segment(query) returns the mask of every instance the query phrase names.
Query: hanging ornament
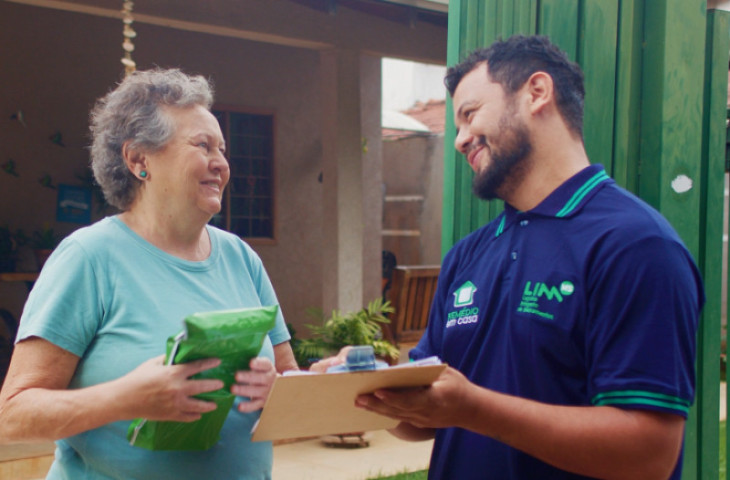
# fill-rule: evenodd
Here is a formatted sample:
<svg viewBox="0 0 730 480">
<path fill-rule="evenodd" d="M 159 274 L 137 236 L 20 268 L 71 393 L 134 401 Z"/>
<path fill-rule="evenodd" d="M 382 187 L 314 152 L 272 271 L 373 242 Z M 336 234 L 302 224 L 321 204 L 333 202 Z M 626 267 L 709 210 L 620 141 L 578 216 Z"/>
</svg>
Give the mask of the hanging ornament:
<svg viewBox="0 0 730 480">
<path fill-rule="evenodd" d="M 18 177 L 19 177 L 19 175 L 16 170 L 16 163 L 13 159 L 9 159 L 8 161 L 1 165 L 3 171 L 13 176 Z"/>
<path fill-rule="evenodd" d="M 129 75 L 136 70 L 136 63 L 132 59 L 131 54 L 135 49 L 132 39 L 136 38 L 136 33 L 131 26 L 133 22 L 132 12 L 133 6 L 133 1 L 125 0 L 123 3 L 122 15 L 123 27 L 123 35 L 124 39 L 122 45 L 124 53 L 124 57 L 122 57 L 121 62 L 125 67 L 125 75 Z"/>
<path fill-rule="evenodd" d="M 24 114 L 22 110 L 18 110 L 17 112 L 13 113 L 10 117 L 11 120 L 17 120 L 23 127 L 27 127 L 26 122 L 25 124 Z"/>
<path fill-rule="evenodd" d="M 51 175 L 46 173 L 38 179 L 38 182 L 44 187 L 51 189 L 56 189 L 56 187 L 53 183 L 53 179 L 52 179 Z"/>
<path fill-rule="evenodd" d="M 60 131 L 56 131 L 55 133 L 50 136 L 49 137 L 49 138 L 52 142 L 53 143 L 62 147 L 65 147 L 65 144 L 63 143 L 62 134 Z"/>
</svg>

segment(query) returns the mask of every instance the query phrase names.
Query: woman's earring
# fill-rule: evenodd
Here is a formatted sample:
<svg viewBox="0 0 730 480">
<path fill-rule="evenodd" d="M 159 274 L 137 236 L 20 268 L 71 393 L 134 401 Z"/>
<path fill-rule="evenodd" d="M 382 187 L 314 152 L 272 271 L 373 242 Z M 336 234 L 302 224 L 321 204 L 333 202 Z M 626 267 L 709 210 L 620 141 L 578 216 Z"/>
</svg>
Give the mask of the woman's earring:
<svg viewBox="0 0 730 480">
<path fill-rule="evenodd" d="M 139 176 L 143 179 L 145 179 L 147 176 L 148 175 L 146 171 L 145 170 L 141 170 L 139 174 Z"/>
</svg>

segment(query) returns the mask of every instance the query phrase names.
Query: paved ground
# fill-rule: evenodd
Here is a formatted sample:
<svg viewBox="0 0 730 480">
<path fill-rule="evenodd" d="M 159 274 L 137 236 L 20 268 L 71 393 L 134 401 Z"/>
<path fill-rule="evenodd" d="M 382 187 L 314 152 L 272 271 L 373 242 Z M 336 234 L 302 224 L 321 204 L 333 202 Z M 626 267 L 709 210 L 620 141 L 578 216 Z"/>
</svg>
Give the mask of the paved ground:
<svg viewBox="0 0 730 480">
<path fill-rule="evenodd" d="M 369 440 L 370 446 L 365 448 L 349 449 L 326 447 L 320 439 L 316 439 L 275 446 L 274 454 L 273 480 L 363 480 L 374 477 L 399 473 L 406 471 L 410 472 L 427 469 L 432 445 L 432 441 L 422 442 L 405 442 L 397 439 L 385 431 L 368 432 L 365 438 Z"/>
</svg>

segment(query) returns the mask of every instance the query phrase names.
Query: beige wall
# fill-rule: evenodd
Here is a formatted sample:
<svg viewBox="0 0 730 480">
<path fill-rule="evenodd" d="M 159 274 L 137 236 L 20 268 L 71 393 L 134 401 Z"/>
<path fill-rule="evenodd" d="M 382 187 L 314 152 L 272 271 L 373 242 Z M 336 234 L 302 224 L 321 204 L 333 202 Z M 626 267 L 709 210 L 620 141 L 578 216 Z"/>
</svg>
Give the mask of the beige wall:
<svg viewBox="0 0 730 480">
<path fill-rule="evenodd" d="M 327 228 L 325 183 L 318 181 L 323 168 L 325 115 L 331 98 L 322 79 L 322 52 L 342 47 L 362 54 L 359 68 L 361 136 L 369 142 L 362 164 L 363 213 L 362 296 L 365 303 L 379 291 L 380 245 L 376 231 L 381 219 L 380 86 L 379 54 L 437 62 L 445 59 L 446 29 L 429 24 L 419 24 L 414 28 L 402 22 L 368 16 L 343 8 L 331 16 L 285 0 L 245 0 L 215 3 L 180 0 L 171 11 L 154 2 L 135 5 L 139 20 L 133 24 L 137 34 L 133 56 L 141 70 L 152 66 L 175 67 L 212 78 L 216 88 L 217 104 L 270 111 L 275 114 L 276 242 L 272 245 L 252 245 L 261 256 L 275 286 L 287 320 L 299 327 L 310 320 L 304 314 L 308 307 L 323 306 L 327 258 L 334 254 L 323 239 Z M 0 165 L 13 158 L 20 177 L 0 171 L 0 223 L 29 232 L 47 223 L 65 235 L 81 225 L 55 222 L 56 191 L 40 185 L 37 179 L 48 172 L 56 183 L 77 184 L 76 175 L 84 171 L 88 162 L 88 114 L 92 104 L 122 77 L 122 25 L 117 10 L 99 11 L 94 15 L 0 1 L 0 46 L 0 144 L 3 148 Z M 19 316 L 26 294 L 25 284 L 0 283 L 0 306 Z M 225 36 L 190 31 L 189 25 L 158 26 L 166 13 L 181 21 L 212 25 L 212 30 Z M 26 251 L 19 267 L 27 271 L 36 268 L 31 254 Z M 53 144 L 48 136 L 60 130 L 65 147 Z M 27 128 L 9 117 L 22 109 Z M 63 9 L 75 3 L 43 2 Z M 270 43 L 239 38 L 243 37 L 267 39 Z"/>
<path fill-rule="evenodd" d="M 387 140 L 383 142 L 383 177 L 385 188 L 384 195 L 391 200 L 384 203 L 383 230 L 418 232 L 418 236 L 410 235 L 383 235 L 383 248 L 395 253 L 399 265 L 429 265 L 441 263 L 441 230 L 443 187 L 443 135 L 429 135 Z"/>
<path fill-rule="evenodd" d="M 0 32 L 0 63 L 2 70 L 0 105 L 0 142 L 3 152 L 0 164 L 14 158 L 20 177 L 15 177 L 0 171 L 0 223 L 30 231 L 47 222 L 66 234 L 80 225 L 55 223 L 56 191 L 41 186 L 36 179 L 49 172 L 56 183 L 76 184 L 75 173 L 83 170 L 88 161 L 87 146 L 88 111 L 95 98 L 107 91 L 121 75 L 121 21 L 0 2 L 0 14 L 4 27 Z M 146 25 L 136 25 L 138 35 L 134 57 L 141 69 L 154 65 L 175 66 L 211 77 L 216 85 L 218 102 L 229 105 L 268 109 L 275 113 L 276 137 L 277 241 L 276 245 L 254 246 L 262 257 L 274 284 L 288 320 L 299 321 L 305 308 L 320 304 L 321 283 L 310 278 L 321 278 L 320 226 L 321 222 L 321 185 L 318 180 L 322 150 L 319 129 L 318 52 L 179 31 Z M 0 284 L 0 305 L 18 315 L 25 297 L 25 284 Z M 19 108 L 24 112 L 27 128 L 8 118 Z M 62 131 L 65 148 L 54 144 L 47 138 L 57 130 Z M 34 266 L 31 259 L 20 266 L 31 270 Z"/>
</svg>

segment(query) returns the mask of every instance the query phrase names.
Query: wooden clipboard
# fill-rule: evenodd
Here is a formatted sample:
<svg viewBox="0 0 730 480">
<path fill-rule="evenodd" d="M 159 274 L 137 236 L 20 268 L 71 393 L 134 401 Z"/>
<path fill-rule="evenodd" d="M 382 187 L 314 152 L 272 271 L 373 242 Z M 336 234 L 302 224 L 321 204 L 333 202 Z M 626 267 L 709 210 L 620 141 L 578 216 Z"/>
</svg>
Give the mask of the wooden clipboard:
<svg viewBox="0 0 730 480">
<path fill-rule="evenodd" d="M 445 368 L 447 364 L 411 366 L 405 365 L 376 370 L 335 373 L 294 375 L 277 377 L 258 421 L 253 430 L 252 441 L 263 441 L 386 429 L 395 427 L 399 421 L 355 407 L 355 398 L 359 395 L 385 388 L 405 388 L 431 385 Z"/>
</svg>

